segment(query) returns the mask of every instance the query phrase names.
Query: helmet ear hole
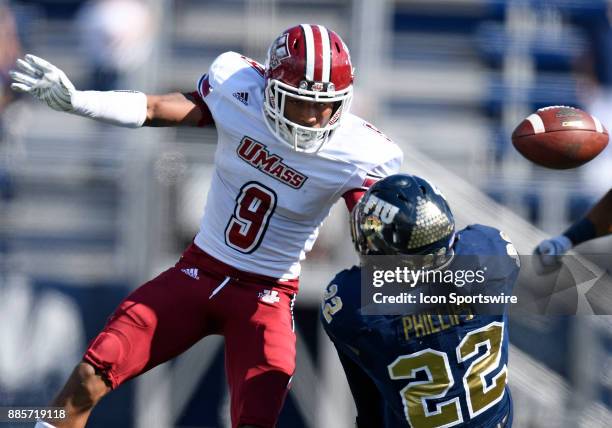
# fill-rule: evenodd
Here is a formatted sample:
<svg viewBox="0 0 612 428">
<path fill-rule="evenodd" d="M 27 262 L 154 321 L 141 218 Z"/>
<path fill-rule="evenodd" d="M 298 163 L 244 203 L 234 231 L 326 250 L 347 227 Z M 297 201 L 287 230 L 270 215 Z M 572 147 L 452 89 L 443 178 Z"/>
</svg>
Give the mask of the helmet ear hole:
<svg viewBox="0 0 612 428">
<path fill-rule="evenodd" d="M 341 48 L 339 44 L 340 43 L 335 42 L 337 43 L 334 44 L 337 51 L 339 53 L 341 52 Z"/>
<path fill-rule="evenodd" d="M 421 185 L 419 187 L 422 194 L 425 195 L 427 194 L 427 190 L 425 186 Z"/>
<path fill-rule="evenodd" d="M 297 39 L 295 39 L 293 43 L 293 49 L 296 49 L 297 50 L 299 46 L 299 40 Z"/>
</svg>

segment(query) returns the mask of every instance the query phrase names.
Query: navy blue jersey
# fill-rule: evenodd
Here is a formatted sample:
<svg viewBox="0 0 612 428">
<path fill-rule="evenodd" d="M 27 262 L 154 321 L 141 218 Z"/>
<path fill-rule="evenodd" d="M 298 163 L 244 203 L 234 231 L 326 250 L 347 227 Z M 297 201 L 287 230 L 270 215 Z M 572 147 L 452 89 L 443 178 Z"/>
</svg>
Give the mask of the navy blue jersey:
<svg viewBox="0 0 612 428">
<path fill-rule="evenodd" d="M 498 315 L 475 315 L 469 306 L 449 306 L 442 311 L 390 316 L 366 316 L 361 314 L 360 285 L 362 272 L 358 266 L 339 273 L 327 287 L 322 305 L 321 320 L 327 333 L 335 345 L 346 373 L 357 406 L 359 426 L 394 427 L 493 427 L 506 420 L 506 427 L 511 425 L 511 399 L 507 383 L 508 342 L 507 315 L 503 311 Z M 500 292 L 510 295 L 519 270 L 519 261 L 513 246 L 500 230 L 480 225 L 471 225 L 459 232 L 454 247 L 456 256 L 477 256 L 467 258 L 455 257 L 456 261 L 469 260 L 474 271 L 486 267 L 486 282 Z"/>
</svg>

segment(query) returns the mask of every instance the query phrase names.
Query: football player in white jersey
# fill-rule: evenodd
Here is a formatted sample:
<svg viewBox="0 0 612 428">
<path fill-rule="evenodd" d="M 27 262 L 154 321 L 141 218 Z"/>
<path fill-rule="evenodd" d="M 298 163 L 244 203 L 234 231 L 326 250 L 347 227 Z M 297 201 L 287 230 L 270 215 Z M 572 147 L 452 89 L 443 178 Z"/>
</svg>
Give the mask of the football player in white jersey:
<svg viewBox="0 0 612 428">
<path fill-rule="evenodd" d="M 295 340 L 292 310 L 298 287 L 300 263 L 315 241 L 320 225 L 338 199 L 343 197 L 351 210 L 368 186 L 377 179 L 398 172 L 403 157 L 400 149 L 377 129 L 349 112 L 353 86 L 353 71 L 347 47 L 336 33 L 319 25 L 302 24 L 284 31 L 271 45 L 265 66 L 232 51 L 219 56 L 197 83 L 197 92 L 150 95 L 129 91 L 78 91 L 59 68 L 32 54 L 17 62 L 17 70 L 11 73 L 13 90 L 28 92 L 52 108 L 123 127 L 158 126 L 215 126 L 218 134 L 214 174 L 199 233 L 176 265 L 134 291 L 122 302 L 98 336 L 92 342 L 66 384 L 52 404 L 67 409 L 68 418 L 58 422 L 39 422 L 39 427 L 83 427 L 97 401 L 120 384 L 176 356 L 210 333 L 225 335 L 227 377 L 231 396 L 232 427 L 275 427 L 295 366 Z"/>
</svg>

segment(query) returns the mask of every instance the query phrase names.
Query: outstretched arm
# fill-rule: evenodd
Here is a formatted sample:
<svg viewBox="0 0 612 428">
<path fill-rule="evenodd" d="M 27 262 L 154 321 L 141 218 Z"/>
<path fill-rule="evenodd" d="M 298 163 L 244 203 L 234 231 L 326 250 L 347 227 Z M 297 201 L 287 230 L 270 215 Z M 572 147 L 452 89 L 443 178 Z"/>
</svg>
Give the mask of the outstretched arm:
<svg viewBox="0 0 612 428">
<path fill-rule="evenodd" d="M 602 199 L 587 213 L 586 218 L 593 224 L 595 231 L 594 237 L 600 237 L 612 234 L 612 190 L 611 188 Z M 574 245 L 576 245 L 580 242 L 575 242 Z M 573 241 L 572 237 L 569 238 Z"/>
<path fill-rule="evenodd" d="M 206 105 L 197 93 L 177 93 L 162 95 L 147 95 L 147 115 L 143 126 L 150 126 L 154 127 L 167 126 L 204 126 L 214 124 L 211 113 Z"/>
<path fill-rule="evenodd" d="M 62 70 L 43 59 L 32 55 L 26 55 L 24 60 L 17 60 L 17 69 L 10 72 L 13 82 L 10 87 L 15 91 L 29 93 L 55 110 L 67 112 L 114 125 L 132 128 L 143 126 L 201 126 L 213 124 L 212 117 L 208 109 L 197 93 L 188 94 L 174 93 L 163 95 L 148 95 L 134 91 L 78 91 Z"/>
<path fill-rule="evenodd" d="M 573 247 L 583 242 L 591 240 L 600 237 L 612 234 L 612 188 L 607 194 L 602 197 L 597 204 L 592 207 L 585 217 L 573 224 L 561 235 L 542 241 L 538 246 L 535 251 L 544 266 L 552 266 L 559 263 L 559 256 L 563 255 Z"/>
</svg>

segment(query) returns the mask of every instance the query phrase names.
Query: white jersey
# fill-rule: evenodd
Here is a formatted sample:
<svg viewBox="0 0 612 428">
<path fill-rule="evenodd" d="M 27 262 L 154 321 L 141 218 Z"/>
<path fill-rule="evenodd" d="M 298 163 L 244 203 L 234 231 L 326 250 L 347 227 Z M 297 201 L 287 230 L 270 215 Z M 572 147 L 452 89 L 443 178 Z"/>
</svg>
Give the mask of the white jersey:
<svg viewBox="0 0 612 428">
<path fill-rule="evenodd" d="M 371 177 L 382 177 L 398 172 L 402 159 L 402 153 L 398 146 L 365 121 L 351 114 L 347 114 L 331 139 L 315 154 L 296 152 L 290 147 L 278 141 L 266 126 L 262 112 L 264 81 L 261 66 L 249 59 L 234 52 L 227 52 L 218 57 L 198 83 L 198 91 L 212 113 L 218 134 L 214 174 L 208 195 L 200 230 L 195 239 L 196 245 L 215 258 L 240 270 L 283 279 L 296 278 L 300 272 L 300 262 L 311 249 L 316 239 L 320 225 L 328 215 L 333 204 L 347 191 L 364 187 Z"/>
</svg>

